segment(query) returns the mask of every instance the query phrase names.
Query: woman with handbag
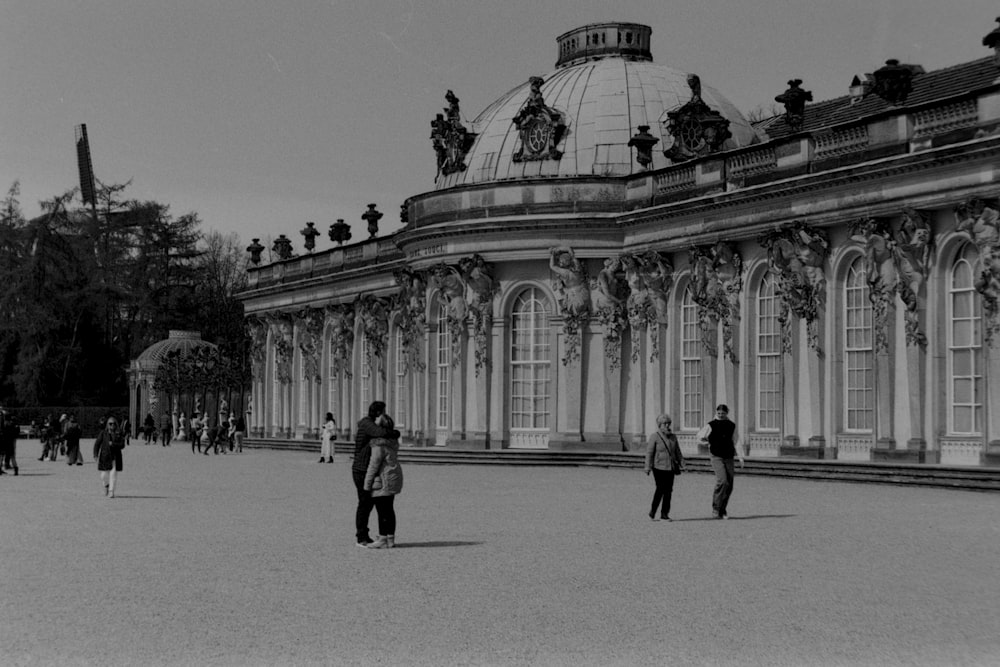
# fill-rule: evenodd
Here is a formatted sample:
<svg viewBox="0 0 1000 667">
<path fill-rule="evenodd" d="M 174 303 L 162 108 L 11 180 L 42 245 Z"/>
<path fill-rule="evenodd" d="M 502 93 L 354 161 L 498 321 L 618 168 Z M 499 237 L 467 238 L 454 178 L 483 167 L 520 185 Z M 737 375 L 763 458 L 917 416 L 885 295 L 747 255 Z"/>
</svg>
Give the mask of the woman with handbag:
<svg viewBox="0 0 1000 667">
<path fill-rule="evenodd" d="M 394 438 L 373 438 L 370 442 L 371 454 L 363 488 L 370 491 L 377 511 L 379 531 L 378 538 L 367 546 L 372 549 L 393 548 L 395 543 L 396 518 L 394 508 L 394 497 L 401 492 L 403 484 L 403 473 L 398 461 L 399 441 Z M 384 413 L 378 418 L 377 425 L 391 431 L 395 429 L 390 417 Z"/>
<path fill-rule="evenodd" d="M 652 472 L 656 486 L 649 515 L 651 520 L 656 520 L 656 513 L 662 502 L 660 519 L 671 522 L 669 515 L 674 479 L 684 469 L 684 460 L 676 437 L 671 430 L 671 416 L 662 413 L 657 419 L 657 432 L 650 438 L 645 458 L 645 471 L 648 476 Z"/>
</svg>

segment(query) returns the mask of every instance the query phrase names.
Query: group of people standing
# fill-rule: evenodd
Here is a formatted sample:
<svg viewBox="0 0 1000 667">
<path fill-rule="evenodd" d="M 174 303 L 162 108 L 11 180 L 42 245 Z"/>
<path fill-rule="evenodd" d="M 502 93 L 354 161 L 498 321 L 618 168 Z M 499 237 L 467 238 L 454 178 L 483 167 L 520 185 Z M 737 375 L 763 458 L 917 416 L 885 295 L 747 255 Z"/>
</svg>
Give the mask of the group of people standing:
<svg viewBox="0 0 1000 667">
<path fill-rule="evenodd" d="M 743 455 L 737 446 L 738 436 L 736 425 L 729 418 L 728 405 L 719 404 L 716 409 L 716 418 L 704 425 L 697 434 L 697 439 L 708 444 L 711 464 L 716 478 L 712 501 L 712 519 L 728 519 L 728 504 L 733 488 L 735 470 L 734 459 L 738 457 L 742 468 L 744 461 Z M 672 418 L 665 413 L 657 418 L 657 432 L 649 439 L 645 460 L 645 473 L 654 475 L 655 489 L 649 516 L 653 520 L 657 520 L 657 509 L 661 520 L 670 521 L 671 499 L 675 477 L 684 471 L 684 460 L 678 441 L 671 429 Z"/>
</svg>

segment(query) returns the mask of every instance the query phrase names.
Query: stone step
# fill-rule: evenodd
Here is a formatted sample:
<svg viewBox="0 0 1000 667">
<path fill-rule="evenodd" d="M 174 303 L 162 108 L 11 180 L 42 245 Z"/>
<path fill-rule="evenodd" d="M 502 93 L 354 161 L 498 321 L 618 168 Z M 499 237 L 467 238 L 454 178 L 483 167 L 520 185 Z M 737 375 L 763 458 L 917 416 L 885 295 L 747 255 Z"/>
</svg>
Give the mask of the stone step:
<svg viewBox="0 0 1000 667">
<path fill-rule="evenodd" d="M 923 486 L 972 490 L 1000 491 L 1000 468 L 949 466 L 941 465 L 819 460 L 792 458 L 748 458 L 743 469 L 737 468 L 739 474 L 820 480 Z M 530 450 L 472 450 L 404 446 L 400 450 L 400 461 L 412 464 L 445 465 L 584 466 L 616 468 L 643 468 L 644 458 L 640 452 L 597 452 Z M 245 447 L 279 450 L 311 452 L 319 455 L 320 443 L 316 440 L 264 438 L 250 438 L 245 441 Z M 709 457 L 702 455 L 685 456 L 688 472 L 712 473 Z M 334 446 L 334 453 L 351 456 L 355 445 L 350 442 L 337 442 Z"/>
</svg>

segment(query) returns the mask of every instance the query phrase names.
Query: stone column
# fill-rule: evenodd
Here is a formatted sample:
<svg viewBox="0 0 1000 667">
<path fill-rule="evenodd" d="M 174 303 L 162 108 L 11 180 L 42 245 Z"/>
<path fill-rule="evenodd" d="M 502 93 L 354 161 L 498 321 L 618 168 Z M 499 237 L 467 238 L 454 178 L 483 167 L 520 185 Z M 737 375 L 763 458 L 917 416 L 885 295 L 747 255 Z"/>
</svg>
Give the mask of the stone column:
<svg viewBox="0 0 1000 667">
<path fill-rule="evenodd" d="M 824 433 L 824 412 L 825 360 L 824 356 L 826 348 L 825 323 L 821 312 L 812 324 L 814 334 L 815 350 L 811 345 L 807 346 L 807 371 L 809 410 L 811 433 L 809 440 L 809 456 L 823 459 L 826 454 L 826 441 Z"/>
<path fill-rule="evenodd" d="M 470 399 L 468 395 L 469 384 L 468 380 L 469 358 L 471 351 L 470 338 L 464 325 L 459 344 L 464 353 L 460 355 L 457 365 L 450 366 L 448 370 L 451 374 L 450 391 L 450 422 L 451 426 L 448 440 L 448 444 L 466 448 L 467 406 Z"/>
<path fill-rule="evenodd" d="M 632 336 L 633 345 L 638 344 L 639 350 L 632 349 L 632 358 L 628 380 L 628 390 L 629 404 L 626 411 L 623 435 L 627 449 L 634 451 L 644 451 L 645 443 L 644 425 L 645 421 L 645 407 L 643 398 L 646 381 L 647 338 L 644 327 L 640 336 Z"/>
<path fill-rule="evenodd" d="M 786 329 L 787 340 L 783 340 L 783 351 L 781 356 L 782 402 L 782 441 L 779 447 L 779 456 L 791 456 L 796 455 L 800 444 L 799 431 L 799 406 L 801 399 L 799 388 L 798 357 L 802 354 L 801 345 L 802 337 L 800 333 L 801 323 L 795 320 Z"/>
</svg>

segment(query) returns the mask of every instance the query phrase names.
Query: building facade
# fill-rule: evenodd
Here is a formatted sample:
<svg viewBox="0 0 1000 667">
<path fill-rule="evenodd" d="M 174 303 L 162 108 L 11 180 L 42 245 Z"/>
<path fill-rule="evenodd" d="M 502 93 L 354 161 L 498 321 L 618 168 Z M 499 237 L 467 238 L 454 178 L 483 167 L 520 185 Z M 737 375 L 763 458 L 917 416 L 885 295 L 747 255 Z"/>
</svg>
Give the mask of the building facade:
<svg viewBox="0 0 1000 667">
<path fill-rule="evenodd" d="M 345 437 L 373 399 L 385 400 L 406 440 L 420 446 L 620 450 L 641 447 L 660 413 L 670 412 L 683 449 L 697 451 L 696 432 L 720 403 L 728 403 L 750 455 L 982 465 L 1000 463 L 1000 175 L 1000 65 L 994 56 L 934 71 L 892 61 L 852 83 L 844 97 L 814 103 L 798 79 L 776 98 L 786 112 L 752 124 L 717 91 L 692 75 L 652 62 L 650 27 L 608 22 L 586 26 L 559 36 L 556 69 L 503 95 L 466 126 L 454 93 L 430 125 L 438 172 L 434 189 L 405 201 L 402 231 L 379 239 L 375 204 L 365 213 L 373 238 L 346 246 L 336 224 L 330 234 L 342 244 L 316 253 L 312 225 L 303 231 L 309 252 L 293 257 L 284 238 L 283 260 L 252 267 L 244 302 L 254 346 L 250 426 L 253 436 L 315 438 L 325 412 L 332 411 Z M 992 49 L 997 32 L 982 40 Z"/>
</svg>

